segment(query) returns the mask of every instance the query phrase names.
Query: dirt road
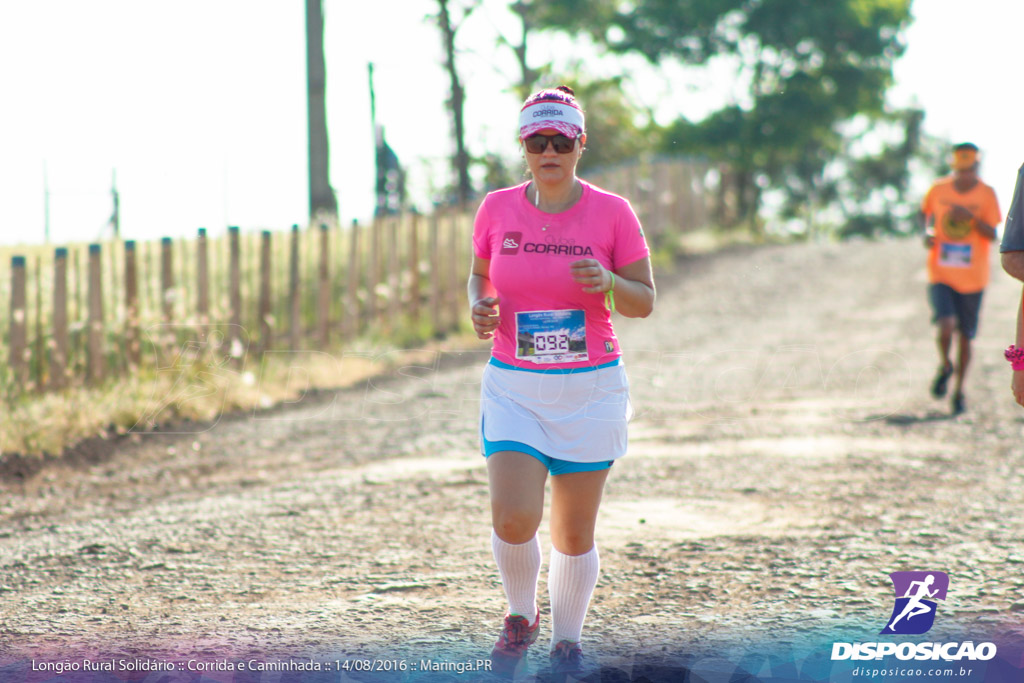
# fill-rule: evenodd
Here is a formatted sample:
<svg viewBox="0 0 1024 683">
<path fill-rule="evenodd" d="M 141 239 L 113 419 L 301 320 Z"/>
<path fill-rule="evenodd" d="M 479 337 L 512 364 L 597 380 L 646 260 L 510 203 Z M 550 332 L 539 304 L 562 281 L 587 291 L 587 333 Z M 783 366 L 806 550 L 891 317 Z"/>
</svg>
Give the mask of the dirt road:
<svg viewBox="0 0 1024 683">
<path fill-rule="evenodd" d="M 751 643 L 788 643 L 845 633 L 859 640 L 875 640 L 893 606 L 892 570 L 947 571 L 951 589 L 929 638 L 1012 634 L 1024 611 L 1024 455 L 1020 446 L 1024 412 L 1013 403 L 1002 348 L 1011 341 L 1019 288 L 998 271 L 986 296 L 967 392 L 968 413 L 955 418 L 926 391 L 936 364 L 925 296 L 924 250 L 914 241 L 745 248 L 685 259 L 660 279 L 656 314 L 644 321 L 618 320 L 637 411 L 628 456 L 613 467 L 599 524 L 602 570 L 585 633 L 585 647 L 626 679 L 658 654 L 727 659 Z M 486 346 L 440 354 L 350 390 L 315 397 L 271 413 L 227 419 L 194 434 L 148 436 L 90 468 L 50 468 L 27 482 L 0 481 L 0 663 L 61 658 L 244 659 L 390 657 L 472 659 L 488 652 L 505 606 L 490 554 L 486 481 L 476 433 L 478 380 Z M 351 669 L 324 680 L 381 680 Z"/>
</svg>

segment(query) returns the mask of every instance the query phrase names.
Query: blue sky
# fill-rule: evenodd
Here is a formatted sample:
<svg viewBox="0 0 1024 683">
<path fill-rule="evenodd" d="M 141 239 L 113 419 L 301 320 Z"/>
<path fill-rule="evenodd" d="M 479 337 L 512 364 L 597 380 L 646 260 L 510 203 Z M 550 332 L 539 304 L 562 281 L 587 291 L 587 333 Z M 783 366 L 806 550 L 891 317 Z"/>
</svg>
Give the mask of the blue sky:
<svg viewBox="0 0 1024 683">
<path fill-rule="evenodd" d="M 114 170 L 121 195 L 123 236 L 138 239 L 194 234 L 201 225 L 217 235 L 228 223 L 248 229 L 279 228 L 303 222 L 306 206 L 304 3 L 300 0 L 180 0 L 174 4 L 135 0 L 53 0 L 44 4 L 0 0 L 0 94 L 0 243 L 41 242 L 44 231 L 44 170 L 49 183 L 51 239 L 56 242 L 96 240 L 111 212 L 110 187 Z M 444 104 L 448 89 L 438 31 L 423 19 L 437 7 L 432 0 L 380 0 L 372 4 L 325 0 L 328 90 L 332 177 L 345 221 L 372 214 L 373 160 L 366 64 L 374 61 L 378 118 L 409 173 L 415 198 L 448 181 L 451 134 Z M 1005 208 L 1021 160 L 1021 127 L 1013 116 L 1016 28 L 1024 24 L 1024 4 L 1002 0 L 976 0 L 968 5 L 950 0 L 917 0 L 907 54 L 897 66 L 893 103 L 924 106 L 928 131 L 955 140 L 973 140 L 984 149 L 982 176 L 995 188 Z M 515 157 L 514 130 L 518 102 L 505 88 L 517 71 L 509 48 L 496 46 L 496 33 L 516 31 L 505 0 L 487 0 L 459 31 L 460 69 L 467 85 L 467 144 Z M 658 75 L 637 59 L 630 63 L 636 100 L 667 119 L 679 111 L 694 119 L 741 93 L 723 63 L 708 72 L 670 68 Z M 586 41 L 546 37 L 532 43 L 533 63 L 590 53 Z M 592 58 L 586 62 L 596 71 L 614 72 L 614 63 Z"/>
</svg>

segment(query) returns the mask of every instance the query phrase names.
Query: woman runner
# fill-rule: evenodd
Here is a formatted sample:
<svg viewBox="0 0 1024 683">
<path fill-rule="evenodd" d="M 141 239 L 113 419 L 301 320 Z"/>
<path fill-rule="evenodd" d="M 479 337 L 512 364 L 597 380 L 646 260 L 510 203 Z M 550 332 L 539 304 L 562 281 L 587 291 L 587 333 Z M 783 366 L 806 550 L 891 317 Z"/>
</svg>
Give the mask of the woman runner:
<svg viewBox="0 0 1024 683">
<path fill-rule="evenodd" d="M 524 184 L 490 193 L 479 207 L 474 226 L 474 259 L 468 287 L 473 327 L 480 339 L 493 339 L 492 356 L 482 375 L 481 445 L 488 467 L 492 518 L 492 548 L 509 606 L 502 631 L 491 655 L 496 670 L 514 673 L 541 630 L 536 591 L 542 557 L 537 532 L 542 519 L 546 479 L 551 474 L 550 561 L 548 583 L 551 615 L 550 668 L 556 675 L 582 672 L 581 632 L 600 568 L 594 540 L 595 524 L 605 482 L 614 461 L 625 454 L 630 407 L 627 380 L 611 319 L 613 309 L 627 317 L 647 317 L 656 298 L 649 253 L 639 221 L 626 200 L 578 179 L 575 171 L 586 141 L 585 117 L 570 88 L 563 86 L 530 95 L 519 113 L 519 138 L 532 179 Z"/>
</svg>

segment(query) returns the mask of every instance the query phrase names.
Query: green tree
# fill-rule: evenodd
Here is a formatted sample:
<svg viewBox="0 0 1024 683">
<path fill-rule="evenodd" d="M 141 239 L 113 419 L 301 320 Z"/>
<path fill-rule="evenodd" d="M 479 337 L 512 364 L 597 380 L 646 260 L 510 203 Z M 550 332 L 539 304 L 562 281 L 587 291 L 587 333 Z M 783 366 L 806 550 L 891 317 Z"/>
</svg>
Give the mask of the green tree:
<svg viewBox="0 0 1024 683">
<path fill-rule="evenodd" d="M 948 152 L 952 145 L 949 141 L 928 134 L 923 130 L 924 112 L 916 107 L 891 111 L 862 121 L 857 134 L 848 136 L 848 148 L 842 163 L 843 172 L 835 176 L 834 195 L 844 215 L 839 234 L 844 237 L 857 236 L 873 237 L 884 234 L 910 234 L 920 229 L 915 219 L 920 196 L 915 196 L 911 182 L 916 173 L 933 178 L 948 172 Z M 870 133 L 876 138 L 887 133 L 888 142 L 872 153 L 856 153 L 853 148 Z"/>
<path fill-rule="evenodd" d="M 745 103 L 728 105 L 699 122 L 681 120 L 667 128 L 660 145 L 664 151 L 702 155 L 728 166 L 737 206 L 736 219 L 755 226 L 765 190 L 774 189 L 820 203 L 829 193 L 825 170 L 843 149 L 842 124 L 859 114 L 881 115 L 886 91 L 892 81 L 892 64 L 904 49 L 899 33 L 910 20 L 910 0 L 634 0 L 554 0 L 533 5 L 535 25 L 551 30 L 583 31 L 612 53 L 639 53 L 656 65 L 669 58 L 698 66 L 717 56 L 736 60 L 738 82 L 750 83 Z"/>
<path fill-rule="evenodd" d="M 509 11 L 517 16 L 520 26 L 519 36 L 515 41 L 507 36 L 499 34 L 498 44 L 510 48 L 515 56 L 519 70 L 519 79 L 513 86 L 513 90 L 521 100 L 525 100 L 533 90 L 536 84 L 549 71 L 550 65 L 544 65 L 538 68 L 530 67 L 528 59 L 528 40 L 535 27 L 532 18 L 532 3 L 521 0 L 517 0 L 509 4 Z"/>
<path fill-rule="evenodd" d="M 644 115 L 638 113 L 624 90 L 624 78 L 620 76 L 607 78 L 587 78 L 582 64 L 575 64 L 559 78 L 553 78 L 553 85 L 566 84 L 573 89 L 586 114 L 587 141 L 584 153 L 579 162 L 578 171 L 582 176 L 590 171 L 635 159 L 653 150 L 656 139 L 648 130 Z"/>
<path fill-rule="evenodd" d="M 536 17 L 538 9 L 546 6 L 545 2 L 517 0 L 509 4 L 509 11 L 519 18 L 519 36 L 515 39 L 499 34 L 498 44 L 513 50 L 519 70 L 518 80 L 510 87 L 523 100 L 541 87 L 555 87 L 562 84 L 571 86 L 586 110 L 595 112 L 595 116 L 587 117 L 588 139 L 587 150 L 580 162 L 579 169 L 581 173 L 630 159 L 653 149 L 655 138 L 646 130 L 649 126 L 649 115 L 643 120 L 645 112 L 637 113 L 624 89 L 627 78 L 621 75 L 603 78 L 592 76 L 582 62 L 575 60 L 556 65 L 550 63 L 534 66 L 529 63 L 527 46 L 531 37 L 538 29 Z"/>
<path fill-rule="evenodd" d="M 479 5 L 482 0 L 467 0 L 466 4 L 461 6 L 461 16 L 457 21 L 453 18 L 449 0 L 437 0 L 439 11 L 435 18 L 441 32 L 442 42 L 445 58 L 445 68 L 449 76 L 451 91 L 447 103 L 452 116 L 453 135 L 455 143 L 455 150 L 452 160 L 453 168 L 457 179 L 455 189 L 458 202 L 464 204 L 472 195 L 473 191 L 469 172 L 470 158 L 466 148 L 465 137 L 464 107 L 466 95 L 456 64 L 456 53 L 455 38 L 460 26 Z"/>
</svg>

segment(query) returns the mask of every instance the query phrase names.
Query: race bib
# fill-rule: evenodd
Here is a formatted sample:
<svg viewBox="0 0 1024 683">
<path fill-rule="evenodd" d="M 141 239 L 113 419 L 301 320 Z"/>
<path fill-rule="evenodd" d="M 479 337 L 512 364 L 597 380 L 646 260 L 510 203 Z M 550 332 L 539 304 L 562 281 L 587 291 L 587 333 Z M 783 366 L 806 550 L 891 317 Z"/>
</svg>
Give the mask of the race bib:
<svg viewBox="0 0 1024 683">
<path fill-rule="evenodd" d="M 971 244 L 960 244 L 940 243 L 939 263 L 941 266 L 959 268 L 969 268 L 971 263 L 972 249 Z"/>
<path fill-rule="evenodd" d="M 566 310 L 516 312 L 516 356 L 518 360 L 541 364 L 576 362 L 588 360 L 585 314 L 581 309 Z"/>
</svg>

